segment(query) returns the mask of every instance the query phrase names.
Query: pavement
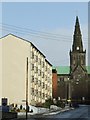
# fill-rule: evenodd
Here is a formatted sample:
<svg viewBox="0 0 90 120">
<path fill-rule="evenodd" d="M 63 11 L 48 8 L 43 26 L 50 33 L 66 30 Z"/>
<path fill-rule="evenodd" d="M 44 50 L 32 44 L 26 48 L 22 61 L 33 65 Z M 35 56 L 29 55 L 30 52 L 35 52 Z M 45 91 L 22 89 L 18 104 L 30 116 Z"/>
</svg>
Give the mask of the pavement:
<svg viewBox="0 0 90 120">
<path fill-rule="evenodd" d="M 55 110 L 56 109 L 51 109 L 47 111 L 42 113 L 38 113 L 34 114 L 28 113 L 28 118 L 41 118 L 45 117 L 59 114 L 59 113 L 68 111 L 74 109 L 74 108 L 67 106 L 64 108 L 59 108 Z M 26 117 L 26 113 L 25 112 L 23 113 L 19 114 L 21 113 L 18 114 L 18 118 L 25 118 Z"/>
<path fill-rule="evenodd" d="M 50 120 L 48 119 L 52 120 L 56 120 L 57 117 L 59 119 L 57 120 L 61 119 L 60 120 L 90 120 L 90 116 L 89 119 L 88 118 L 89 113 L 90 111 L 88 111 L 88 106 L 84 105 L 86 106 L 81 106 L 78 108 L 77 109 L 66 107 L 62 109 L 58 110 L 51 110 L 40 115 L 41 114 L 31 115 L 33 116 L 29 115 L 28 116 L 28 120 Z M 23 117 L 22 115 L 22 118 L 12 119 L 15 120 L 26 120 L 26 118 L 23 118 L 26 116 Z"/>
<path fill-rule="evenodd" d="M 45 115 L 43 116 L 48 115 L 53 115 L 61 113 L 59 112 L 64 112 L 74 109 L 74 108 L 67 106 L 64 108 L 60 108 L 56 110 L 50 110 L 47 112 L 40 114 L 37 115 Z"/>
<path fill-rule="evenodd" d="M 43 113 L 39 113 L 32 115 L 28 113 L 28 116 L 31 116 L 32 118 L 36 118 L 48 116 L 53 115 L 60 114 L 58 113 L 65 112 L 71 110 L 75 109 L 74 108 L 67 106 L 64 108 L 60 108 L 56 110 L 51 109 L 51 110 L 48 111 Z"/>
<path fill-rule="evenodd" d="M 41 119 L 46 118 L 49 116 L 56 115 L 57 115 L 62 112 L 64 112 L 74 109 L 71 107 L 67 106 L 64 108 L 60 108 L 56 110 L 52 109 L 50 109 L 50 110 L 43 113 L 34 114 L 30 115 L 32 114 L 28 113 L 28 120 L 35 120 L 35 118 L 43 118 Z M 20 115 L 19 113 L 18 118 L 14 119 L 11 120 L 23 120 L 21 119 L 26 120 L 25 117 L 26 119 L 26 113 L 24 112 L 25 113 Z"/>
</svg>

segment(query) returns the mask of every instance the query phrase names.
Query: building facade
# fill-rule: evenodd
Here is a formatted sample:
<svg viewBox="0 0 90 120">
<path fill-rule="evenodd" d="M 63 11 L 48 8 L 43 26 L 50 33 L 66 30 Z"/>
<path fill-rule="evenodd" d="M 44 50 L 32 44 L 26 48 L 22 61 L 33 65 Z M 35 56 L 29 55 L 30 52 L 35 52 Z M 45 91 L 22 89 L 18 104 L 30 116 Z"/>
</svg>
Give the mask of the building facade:
<svg viewBox="0 0 90 120">
<path fill-rule="evenodd" d="M 68 66 L 55 66 L 57 67 L 53 67 L 53 72 L 52 73 L 54 76 L 54 73 L 56 77 L 53 79 L 52 79 L 54 85 L 53 84 L 54 87 L 53 91 L 54 90 L 52 94 L 53 96 L 53 98 L 58 99 L 58 98 L 62 100 L 67 100 L 68 98 L 68 82 L 70 75 L 69 77 L 69 72 L 70 70 Z M 56 93 L 54 89 L 56 88 L 57 88 L 56 91 L 57 89 Z M 57 72 L 55 73 L 54 72 L 55 70 Z M 55 83 L 56 81 L 56 84 L 54 84 Z M 57 96 L 56 94 L 57 92 Z"/>
<path fill-rule="evenodd" d="M 2 87 L 2 91 L 0 94 L 0 100 L 5 97 L 6 98 L 8 99 L 8 104 L 24 104 L 26 103 L 22 102 L 26 100 L 26 87 L 27 69 L 27 57 L 28 59 L 28 104 L 32 105 L 36 105 L 38 103 L 44 103 L 47 98 L 52 97 L 52 66 L 40 50 L 39 50 L 30 42 L 14 35 L 10 34 L 6 36 L 0 39 L 0 47 L 1 45 L 2 49 L 0 49 L 1 56 L 0 61 L 2 61 L 0 68 L 2 68 L 0 71 L 0 75 L 2 75 L 2 77 L 0 80 L 0 84 Z"/>
</svg>

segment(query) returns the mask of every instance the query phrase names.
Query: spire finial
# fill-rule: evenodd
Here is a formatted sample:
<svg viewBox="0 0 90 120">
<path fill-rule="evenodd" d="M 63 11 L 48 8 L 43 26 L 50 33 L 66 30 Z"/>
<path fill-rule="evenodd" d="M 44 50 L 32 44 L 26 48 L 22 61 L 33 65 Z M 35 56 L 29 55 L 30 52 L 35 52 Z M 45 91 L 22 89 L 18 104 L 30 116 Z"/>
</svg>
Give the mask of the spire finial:
<svg viewBox="0 0 90 120">
<path fill-rule="evenodd" d="M 76 16 L 78 16 L 78 10 L 76 10 Z"/>
</svg>

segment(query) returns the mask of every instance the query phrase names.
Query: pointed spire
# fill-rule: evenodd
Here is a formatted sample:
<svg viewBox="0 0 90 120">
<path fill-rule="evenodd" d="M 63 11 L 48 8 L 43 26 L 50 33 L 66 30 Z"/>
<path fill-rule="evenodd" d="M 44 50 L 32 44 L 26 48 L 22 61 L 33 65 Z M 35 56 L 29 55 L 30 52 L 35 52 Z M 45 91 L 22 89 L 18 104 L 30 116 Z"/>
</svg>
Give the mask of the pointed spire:
<svg viewBox="0 0 90 120">
<path fill-rule="evenodd" d="M 77 15 L 76 18 L 76 24 L 79 24 L 79 20 Z"/>
<path fill-rule="evenodd" d="M 76 16 L 76 21 L 74 34 L 78 34 L 81 35 L 80 27 L 79 22 L 78 16 Z"/>
<path fill-rule="evenodd" d="M 75 51 L 82 52 L 83 50 L 82 37 L 80 28 L 78 16 L 76 16 L 76 20 L 74 33 L 73 38 L 73 46 L 72 47 L 73 51 Z"/>
</svg>

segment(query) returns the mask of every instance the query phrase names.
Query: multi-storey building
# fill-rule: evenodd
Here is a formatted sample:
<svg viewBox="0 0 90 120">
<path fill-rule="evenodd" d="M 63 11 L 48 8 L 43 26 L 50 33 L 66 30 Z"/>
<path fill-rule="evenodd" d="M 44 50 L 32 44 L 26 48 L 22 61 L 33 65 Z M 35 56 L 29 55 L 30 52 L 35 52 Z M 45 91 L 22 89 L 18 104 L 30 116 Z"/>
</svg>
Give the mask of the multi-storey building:
<svg viewBox="0 0 90 120">
<path fill-rule="evenodd" d="M 43 53 L 29 41 L 23 39 L 14 35 L 10 34 L 6 36 L 1 38 L 0 41 L 0 46 L 3 48 L 1 49 L 0 50 L 1 55 L 0 60 L 0 67 L 0 73 L 2 76 L 2 78 L 0 80 L 0 84 L 2 87 L 2 92 L 0 92 L 0 100 L 5 97 L 6 98 L 8 99 L 8 104 L 13 104 L 11 103 L 18 104 L 25 104 L 22 102 L 26 100 L 26 87 L 28 87 L 28 104 L 32 105 L 36 105 L 38 103 L 44 103 L 47 98 L 52 97 L 52 66 L 50 63 L 43 54 Z M 27 57 L 28 59 L 28 86 L 26 86 L 27 72 Z"/>
</svg>

